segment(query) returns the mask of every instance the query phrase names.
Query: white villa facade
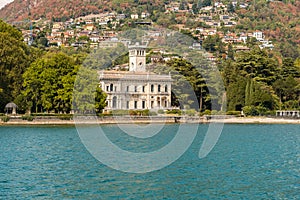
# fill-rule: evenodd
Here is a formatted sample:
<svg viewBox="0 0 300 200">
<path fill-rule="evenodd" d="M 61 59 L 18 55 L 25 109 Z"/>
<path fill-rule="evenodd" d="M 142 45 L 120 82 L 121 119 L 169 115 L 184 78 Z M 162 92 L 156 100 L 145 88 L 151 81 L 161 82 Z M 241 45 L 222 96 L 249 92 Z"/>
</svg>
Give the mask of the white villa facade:
<svg viewBox="0 0 300 200">
<path fill-rule="evenodd" d="M 149 72 L 146 71 L 146 46 L 137 44 L 135 45 L 129 46 L 129 71 L 121 71 L 107 70 L 99 72 L 101 89 L 107 94 L 107 105 L 104 111 L 119 110 L 132 110 L 155 109 L 166 109 L 171 108 L 171 88 L 172 80 L 170 75 L 160 75 Z"/>
</svg>

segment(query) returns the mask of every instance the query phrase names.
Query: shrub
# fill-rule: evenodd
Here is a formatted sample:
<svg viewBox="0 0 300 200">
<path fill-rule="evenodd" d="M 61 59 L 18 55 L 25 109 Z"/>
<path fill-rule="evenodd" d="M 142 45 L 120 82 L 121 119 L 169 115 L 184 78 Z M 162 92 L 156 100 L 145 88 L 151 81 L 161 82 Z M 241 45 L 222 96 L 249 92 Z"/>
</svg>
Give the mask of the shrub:
<svg viewBox="0 0 300 200">
<path fill-rule="evenodd" d="M 157 113 L 160 114 L 164 114 L 165 113 L 164 110 L 160 109 L 160 111 L 159 109 Z"/>
<path fill-rule="evenodd" d="M 246 117 L 247 116 L 257 116 L 259 114 L 257 110 L 254 106 L 245 106 L 244 108 L 243 106 L 243 111 Z"/>
<path fill-rule="evenodd" d="M 242 113 L 239 111 L 228 111 L 227 110 L 226 115 L 231 115 L 238 116 Z"/>
<path fill-rule="evenodd" d="M 211 115 L 211 110 L 206 110 L 201 114 L 204 115 Z"/>
<path fill-rule="evenodd" d="M 4 122 L 8 122 L 10 119 L 10 117 L 6 116 L 5 116 L 0 119 Z"/>
<path fill-rule="evenodd" d="M 57 117 L 61 120 L 69 120 L 73 119 L 73 115 L 71 114 L 62 114 Z"/>
<path fill-rule="evenodd" d="M 23 117 L 22 115 L 22 120 L 33 121 L 34 117 L 31 115 L 24 115 Z"/>
<path fill-rule="evenodd" d="M 181 110 L 177 109 L 171 109 L 173 110 L 168 110 L 167 109 L 166 114 L 176 114 L 181 115 L 182 114 Z"/>
<path fill-rule="evenodd" d="M 211 113 L 211 115 L 218 115 L 220 113 L 216 110 L 212 110 Z"/>
<path fill-rule="evenodd" d="M 111 114 L 115 116 L 121 116 L 130 114 L 130 111 L 126 110 L 115 110 L 111 111 Z"/>
<path fill-rule="evenodd" d="M 189 116 L 195 116 L 196 112 L 196 110 L 194 109 L 188 109 L 190 110 L 186 110 L 185 114 Z"/>
<path fill-rule="evenodd" d="M 149 114 L 149 116 L 157 116 L 157 113 L 153 111 L 150 111 Z"/>
</svg>

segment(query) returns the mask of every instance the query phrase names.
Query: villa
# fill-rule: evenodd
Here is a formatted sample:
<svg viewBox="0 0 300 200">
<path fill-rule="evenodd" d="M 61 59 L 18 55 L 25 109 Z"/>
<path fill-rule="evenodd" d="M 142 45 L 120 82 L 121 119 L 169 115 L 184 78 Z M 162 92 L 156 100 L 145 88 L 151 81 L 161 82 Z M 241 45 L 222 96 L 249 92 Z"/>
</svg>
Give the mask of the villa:
<svg viewBox="0 0 300 200">
<path fill-rule="evenodd" d="M 171 75 L 159 75 L 146 70 L 146 45 L 142 45 L 138 44 L 128 46 L 129 50 L 129 71 L 104 70 L 99 72 L 101 89 L 107 94 L 107 105 L 104 111 L 118 110 L 151 109 L 167 109 L 171 108 L 171 88 L 172 80 Z"/>
</svg>

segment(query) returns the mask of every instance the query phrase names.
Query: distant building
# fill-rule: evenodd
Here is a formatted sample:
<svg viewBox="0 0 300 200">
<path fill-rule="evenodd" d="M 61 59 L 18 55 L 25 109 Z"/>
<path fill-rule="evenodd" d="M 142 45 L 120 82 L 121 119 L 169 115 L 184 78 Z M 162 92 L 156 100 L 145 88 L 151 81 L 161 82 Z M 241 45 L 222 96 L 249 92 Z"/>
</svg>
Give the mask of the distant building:
<svg viewBox="0 0 300 200">
<path fill-rule="evenodd" d="M 170 75 L 160 75 L 149 72 L 146 71 L 146 46 L 137 44 L 129 46 L 129 71 L 114 71 L 116 70 L 107 71 L 109 70 L 99 71 L 101 89 L 107 93 L 107 105 L 104 111 L 109 111 L 119 109 L 123 110 L 136 109 L 166 109 L 171 108 L 171 86 L 172 80 Z"/>
<path fill-rule="evenodd" d="M 139 18 L 138 14 L 131 14 L 131 19 L 139 19 Z"/>
<path fill-rule="evenodd" d="M 253 37 L 254 37 L 259 41 L 263 41 L 264 40 L 264 36 L 263 32 L 259 31 L 255 31 L 254 33 L 253 31 Z"/>
</svg>

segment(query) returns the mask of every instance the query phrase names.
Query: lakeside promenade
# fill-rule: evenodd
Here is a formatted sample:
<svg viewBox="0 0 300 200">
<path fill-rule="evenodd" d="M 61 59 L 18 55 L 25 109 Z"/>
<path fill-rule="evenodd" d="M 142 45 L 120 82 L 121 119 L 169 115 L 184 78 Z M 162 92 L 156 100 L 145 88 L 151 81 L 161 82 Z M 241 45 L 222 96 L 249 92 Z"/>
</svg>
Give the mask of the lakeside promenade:
<svg viewBox="0 0 300 200">
<path fill-rule="evenodd" d="M 236 124 L 300 124 L 300 118 L 291 119 L 293 118 L 265 117 L 244 117 L 224 116 L 220 116 L 216 117 L 212 116 L 192 117 L 186 116 L 153 116 L 149 117 L 135 116 L 113 116 L 111 117 L 80 117 L 69 120 L 65 120 L 54 118 L 42 118 L 42 117 L 34 119 L 31 121 L 23 120 L 20 118 L 10 118 L 9 122 L 4 122 L 0 120 L 0 125 L 63 125 L 71 125 L 80 124 L 84 125 L 103 124 L 148 124 L 155 123 L 159 124 L 178 123 L 213 123 Z"/>
</svg>

